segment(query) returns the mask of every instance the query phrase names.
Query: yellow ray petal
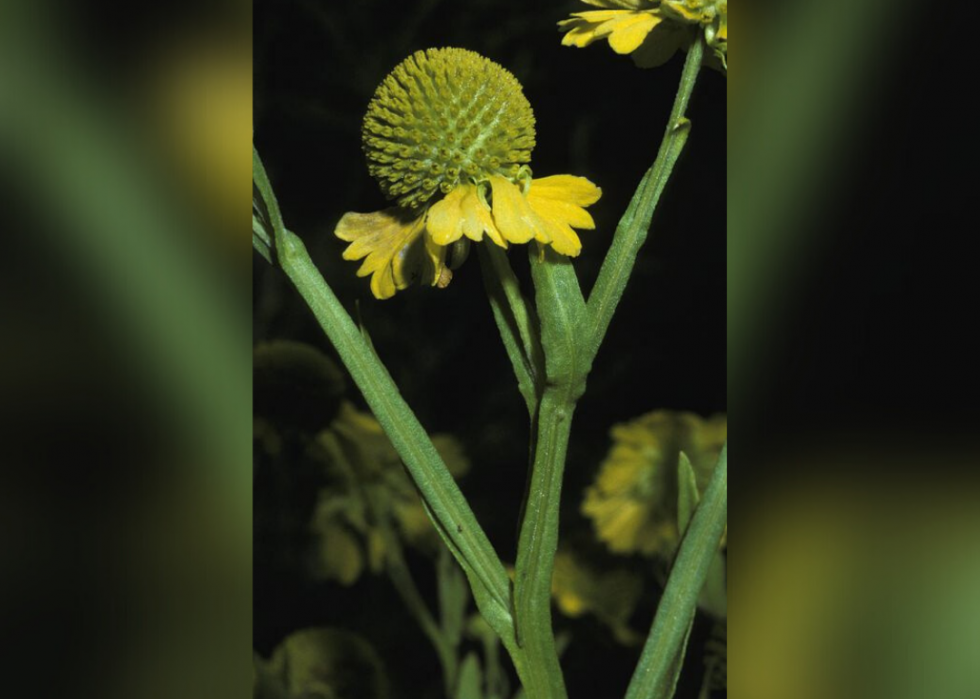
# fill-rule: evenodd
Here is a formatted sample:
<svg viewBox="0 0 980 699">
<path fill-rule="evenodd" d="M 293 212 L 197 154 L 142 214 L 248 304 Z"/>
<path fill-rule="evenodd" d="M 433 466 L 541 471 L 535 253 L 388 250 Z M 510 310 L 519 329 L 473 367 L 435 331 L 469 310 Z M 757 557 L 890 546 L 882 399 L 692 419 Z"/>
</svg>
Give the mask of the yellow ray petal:
<svg viewBox="0 0 980 699">
<path fill-rule="evenodd" d="M 336 237 L 351 243 L 342 256 L 348 260 L 364 259 L 357 276 L 371 275 L 371 290 L 375 297 L 381 299 L 390 298 L 398 290 L 405 288 L 414 281 L 433 284 L 441 277 L 444 252 L 431 248 L 427 241 L 423 242 L 425 227 L 425 217 L 414 215 L 398 207 L 366 214 L 346 213 L 338 223 L 335 232 Z"/>
<path fill-rule="evenodd" d="M 644 6 L 649 6 L 653 4 L 653 0 L 581 0 L 586 4 L 602 8 L 621 8 L 627 10 L 633 10 L 638 9 Z"/>
<path fill-rule="evenodd" d="M 481 242 L 484 232 L 495 244 L 506 249 L 507 244 L 494 222 L 491 212 L 481 200 L 476 187 L 470 187 L 463 197 L 461 205 L 463 224 L 463 234 L 468 238 L 477 242 Z"/>
<path fill-rule="evenodd" d="M 602 190 L 586 178 L 568 175 L 556 175 L 547 177 L 533 179 L 529 194 L 537 198 L 545 198 L 566 201 L 581 206 L 589 206 L 597 202 L 601 196 Z"/>
<path fill-rule="evenodd" d="M 582 19 L 592 23 L 602 23 L 614 19 L 621 18 L 625 18 L 633 14 L 631 11 L 619 9 L 618 10 L 585 11 L 576 13 L 572 13 L 571 17 Z M 567 22 L 571 20 L 563 20 Z"/>
<path fill-rule="evenodd" d="M 574 257 L 581 253 L 581 242 L 573 228 L 591 229 L 595 227 L 594 221 L 591 216 L 583 207 L 596 202 L 601 195 L 601 190 L 585 178 L 566 175 L 559 175 L 533 180 L 527 196 L 528 203 L 541 219 L 547 223 L 553 249 L 561 254 Z"/>
<path fill-rule="evenodd" d="M 541 218 L 546 221 L 549 235 L 553 249 L 560 254 L 571 257 L 575 257 L 579 255 L 581 251 L 581 241 L 575 232 L 570 226 L 556 218 L 546 218 L 545 216 L 550 213 L 546 210 L 542 212 Z"/>
<path fill-rule="evenodd" d="M 653 28 L 663 20 L 649 13 L 642 13 L 633 15 L 617 22 L 609 36 L 609 43 L 615 52 L 623 55 L 631 53 L 639 47 Z"/>
<path fill-rule="evenodd" d="M 562 45 L 567 46 L 574 46 L 580 48 L 586 47 L 599 38 L 595 33 L 596 25 L 587 22 L 583 20 L 570 20 L 569 25 L 573 22 L 577 23 L 571 29 L 562 39 Z"/>
<path fill-rule="evenodd" d="M 447 195 L 429 209 L 427 220 L 427 229 L 432 239 L 436 244 L 444 246 L 459 240 L 463 233 L 463 223 L 462 210 L 460 205 L 467 189 L 473 189 L 473 185 L 460 185 L 455 188 Z"/>
<path fill-rule="evenodd" d="M 547 226 L 532 209 L 518 187 L 509 181 L 499 176 L 490 176 L 493 200 L 493 217 L 499 231 L 508 241 L 515 243 L 526 243 L 532 239 L 545 243 L 551 243 L 551 237 Z"/>
<path fill-rule="evenodd" d="M 595 225 L 592 217 L 584 208 L 568 202 L 534 197 L 532 193 L 528 193 L 528 200 L 535 212 L 542 218 L 550 222 L 565 224 L 572 227 L 582 229 L 594 229 Z"/>
<path fill-rule="evenodd" d="M 429 235 L 424 235 L 424 259 L 423 268 L 433 270 L 432 278 L 425 276 L 419 279 L 420 283 L 424 283 L 441 288 L 447 288 L 452 278 L 452 272 L 445 264 L 447 247 L 436 244 Z M 407 265 L 403 268 L 408 270 L 409 275 L 413 274 L 412 265 Z M 406 276 L 405 281 L 406 286 L 412 282 L 413 278 Z M 401 273 L 402 267 L 396 264 L 395 269 Z"/>
</svg>

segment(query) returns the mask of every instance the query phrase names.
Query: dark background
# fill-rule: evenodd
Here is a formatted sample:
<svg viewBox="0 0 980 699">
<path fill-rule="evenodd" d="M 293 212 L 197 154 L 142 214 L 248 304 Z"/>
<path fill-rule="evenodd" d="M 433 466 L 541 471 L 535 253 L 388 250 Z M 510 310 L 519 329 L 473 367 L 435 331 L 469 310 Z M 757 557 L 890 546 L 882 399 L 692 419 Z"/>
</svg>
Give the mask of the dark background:
<svg viewBox="0 0 980 699">
<path fill-rule="evenodd" d="M 583 253 L 575 262 L 585 291 L 591 287 L 616 224 L 641 177 L 654 159 L 678 83 L 683 55 L 657 70 L 642 70 L 601 42 L 583 50 L 561 46 L 556 22 L 583 8 L 580 3 L 506 0 L 385 2 L 323 2 L 299 0 L 255 2 L 255 141 L 274 186 L 287 224 L 304 239 L 316 263 L 347 308 L 359 314 L 399 387 L 428 430 L 458 435 L 473 463 L 462 488 L 504 560 L 514 560 L 517 523 L 526 470 L 528 434 L 526 414 L 486 300 L 475 254 L 456 274 L 447 290 L 413 287 L 384 302 L 373 299 L 355 264 L 340 259 L 345 245 L 331 234 L 339 218 L 347 211 L 369 212 L 388 205 L 368 173 L 360 147 L 360 123 L 374 89 L 391 69 L 414 50 L 453 45 L 477 51 L 512 71 L 523 84 L 537 119 L 537 144 L 531 163 L 536 177 L 564 173 L 586 176 L 603 188 L 603 198 L 591 209 L 598 228 L 582 233 Z M 725 321 L 726 81 L 722 74 L 704 71 L 687 114 L 694 124 L 688 147 L 667 190 L 577 412 L 567 471 L 563 531 L 589 529 L 577 513 L 582 493 L 609 447 L 609 427 L 661 407 L 705 414 L 726 411 Z M 319 624 L 337 624 L 365 633 L 388 663 L 399 696 L 418 696 L 439 686 L 435 657 L 383 578 L 364 579 L 351 589 L 307 583 L 279 554 L 289 533 L 270 534 L 262 525 L 277 520 L 277 509 L 310 507 L 312 498 L 272 476 L 256 483 L 255 645 L 265 655 L 291 630 Z M 575 624 L 575 637 L 563 660 L 572 697 L 619 696 L 624 691 L 640 649 L 619 647 L 605 628 L 587 618 Z M 255 342 L 281 338 L 303 340 L 331 354 L 329 343 L 283 275 L 254 255 Z M 638 630 L 647 629 L 657 597 L 651 589 L 633 623 Z M 515 245 L 510 254 L 519 276 L 527 280 L 525 250 Z"/>
</svg>

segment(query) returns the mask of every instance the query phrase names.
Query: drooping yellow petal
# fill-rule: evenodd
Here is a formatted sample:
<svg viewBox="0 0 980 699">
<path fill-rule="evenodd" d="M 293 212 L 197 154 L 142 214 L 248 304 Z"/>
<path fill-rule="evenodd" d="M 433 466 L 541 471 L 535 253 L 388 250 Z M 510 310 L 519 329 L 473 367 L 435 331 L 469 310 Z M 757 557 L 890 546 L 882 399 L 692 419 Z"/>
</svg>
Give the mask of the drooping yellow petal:
<svg viewBox="0 0 980 699">
<path fill-rule="evenodd" d="M 551 236 L 546 223 L 533 210 L 519 188 L 509 181 L 499 176 L 491 176 L 490 180 L 493 199 L 493 218 L 502 236 L 512 243 L 526 243 L 533 239 L 543 243 L 551 243 Z"/>
<path fill-rule="evenodd" d="M 586 178 L 569 175 L 555 175 L 542 178 L 533 178 L 530 193 L 537 198 L 546 198 L 565 201 L 581 206 L 589 206 L 597 202 L 601 196 L 602 190 Z"/>
<path fill-rule="evenodd" d="M 659 17 L 649 13 L 642 13 L 633 15 L 617 22 L 609 36 L 609 43 L 615 52 L 623 55 L 631 53 L 639 47 L 653 28 L 662 21 Z"/>
<path fill-rule="evenodd" d="M 484 233 L 496 244 L 503 248 L 507 248 L 507 243 L 497 228 L 490 210 L 483 202 L 476 187 L 469 187 L 463 196 L 461 204 L 463 227 L 463 234 L 468 238 L 476 242 L 481 242 Z"/>
<path fill-rule="evenodd" d="M 595 33 L 596 25 L 585 20 L 577 19 L 563 21 L 559 23 L 563 30 L 570 28 L 562 39 L 562 45 L 583 48 L 589 45 L 599 38 Z"/>
<path fill-rule="evenodd" d="M 336 237 L 351 243 L 343 253 L 344 259 L 351 260 L 365 259 L 358 271 L 358 276 L 371 276 L 371 290 L 375 297 L 381 299 L 389 298 L 415 281 L 435 285 L 439 280 L 443 269 L 444 249 L 434 249 L 425 238 L 425 218 L 397 207 L 367 214 L 347 213 L 339 221 L 335 230 Z"/>
<path fill-rule="evenodd" d="M 585 178 L 566 175 L 560 175 L 533 180 L 527 195 L 527 201 L 540 219 L 546 222 L 551 240 L 552 247 L 558 253 L 569 256 L 577 256 L 581 251 L 581 240 L 572 228 L 592 229 L 596 226 L 591 216 L 583 207 L 594 203 L 601 197 L 601 190 Z"/>
<path fill-rule="evenodd" d="M 581 251 L 581 241 L 575 232 L 568 224 L 566 220 L 567 211 L 563 210 L 563 207 L 572 207 L 586 216 L 591 224 L 591 217 L 581 208 L 561 202 L 556 202 L 546 199 L 533 201 L 528 195 L 528 202 L 538 217 L 546 223 L 550 243 L 555 251 L 563 255 L 574 257 L 579 255 Z"/>
<path fill-rule="evenodd" d="M 445 262 L 447 247 L 436 244 L 429 235 L 424 235 L 424 268 L 435 270 L 432 279 L 425 278 L 421 281 L 440 288 L 447 288 L 452 278 L 452 271 L 446 266 Z M 405 277 L 406 286 L 412 282 L 415 278 Z M 395 269 L 399 269 L 397 263 Z M 408 263 L 408 267 L 413 266 Z"/>
<path fill-rule="evenodd" d="M 542 218 L 550 222 L 564 224 L 575 228 L 593 230 L 595 226 L 592 216 L 583 208 L 568 202 L 538 198 L 529 193 L 528 200 L 535 212 Z"/>
<path fill-rule="evenodd" d="M 625 18 L 634 14 L 630 11 L 626 10 L 617 9 L 615 10 L 586 11 L 576 13 L 572 13 L 572 17 L 582 19 L 594 24 L 598 24 L 606 22 L 610 20 Z M 566 22 L 571 20 L 565 20 Z"/>
<path fill-rule="evenodd" d="M 460 239 L 463 234 L 463 220 L 461 203 L 467 189 L 473 189 L 473 185 L 460 185 L 455 188 L 441 200 L 432 206 L 429 211 L 427 221 L 427 228 L 430 236 L 435 243 L 442 246 L 448 245 Z"/>
<path fill-rule="evenodd" d="M 648 8 L 654 6 L 658 0 L 581 0 L 586 4 L 602 8 L 621 8 L 627 10 L 634 10 Z"/>
</svg>

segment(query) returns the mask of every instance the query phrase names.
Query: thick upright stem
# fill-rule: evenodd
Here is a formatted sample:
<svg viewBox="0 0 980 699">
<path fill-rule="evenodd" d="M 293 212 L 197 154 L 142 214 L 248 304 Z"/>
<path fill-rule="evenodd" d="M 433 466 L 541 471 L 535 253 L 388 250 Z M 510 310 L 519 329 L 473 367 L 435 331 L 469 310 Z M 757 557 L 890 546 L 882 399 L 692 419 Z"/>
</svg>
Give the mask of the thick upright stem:
<svg viewBox="0 0 980 699">
<path fill-rule="evenodd" d="M 581 357 L 580 332 L 585 306 L 574 270 L 568 259 L 549 251 L 539 254 L 531 249 L 531 266 L 539 318 L 546 376 L 536 419 L 536 434 L 530 480 L 519 537 L 514 598 L 517 641 L 525 657 L 525 674 L 522 678 L 528 697 L 535 699 L 564 699 L 566 693 L 551 624 L 551 580 L 558 539 L 561 487 L 575 403 L 584 391 L 588 365 Z"/>
<path fill-rule="evenodd" d="M 551 614 L 551 584 L 554 561 L 558 543 L 559 514 L 562 481 L 575 403 L 564 390 L 547 389 L 541 401 L 538 422 L 538 432 L 530 485 L 519 541 L 516 585 L 519 591 L 516 610 L 518 641 L 526 654 L 529 696 L 535 699 L 558 699 L 567 696 L 556 651 Z"/>
</svg>

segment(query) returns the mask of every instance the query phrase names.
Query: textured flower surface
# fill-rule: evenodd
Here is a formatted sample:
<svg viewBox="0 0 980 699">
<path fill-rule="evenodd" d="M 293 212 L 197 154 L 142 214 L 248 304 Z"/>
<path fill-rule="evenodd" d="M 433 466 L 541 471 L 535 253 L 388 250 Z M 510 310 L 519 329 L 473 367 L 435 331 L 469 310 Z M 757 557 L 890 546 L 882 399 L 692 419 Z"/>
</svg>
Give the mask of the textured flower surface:
<svg viewBox="0 0 980 699">
<path fill-rule="evenodd" d="M 349 244 L 343 258 L 363 261 L 357 275 L 371 277 L 371 291 L 377 298 L 386 299 L 415 282 L 444 288 L 452 278 L 451 268 L 458 264 L 448 250 L 486 239 L 500 247 L 537 241 L 568 257 L 578 255 L 582 246 L 575 229 L 594 229 L 594 221 L 585 208 L 599 200 L 602 191 L 585 178 L 563 175 L 534 179 L 528 164 L 536 140 L 534 115 L 518 80 L 501 66 L 471 51 L 454 48 L 420 50 L 398 65 L 377 89 L 364 119 L 363 144 L 370 174 L 377 179 L 384 194 L 398 205 L 375 213 L 349 213 L 341 218 L 334 233 Z"/>
<path fill-rule="evenodd" d="M 320 433 L 312 449 L 314 460 L 323 465 L 330 484 L 319 491 L 311 523 L 314 547 L 311 558 L 313 573 L 318 578 L 335 580 L 346 585 L 354 584 L 366 567 L 375 573 L 382 569 L 386 554 L 386 530 L 418 549 L 432 554 L 438 546 L 438 536 L 425 513 L 417 492 L 394 448 L 378 422 L 371 414 L 359 411 L 349 403 L 344 403 L 330 428 Z M 453 476 L 462 476 L 468 469 L 468 463 L 457 441 L 448 435 L 433 435 L 433 442 Z"/>
<path fill-rule="evenodd" d="M 686 48 L 698 30 L 702 31 L 706 42 L 713 52 L 706 57 L 707 64 L 719 68 L 727 74 L 727 0 L 581 0 L 588 4 L 602 9 L 573 13 L 572 18 L 558 22 L 561 29 L 567 32 L 561 42 L 567 46 L 585 47 L 598 40 L 607 39 L 611 48 L 618 54 L 632 54 L 634 60 L 640 67 L 654 67 L 663 64 L 679 49 Z"/>
<path fill-rule="evenodd" d="M 711 475 L 715 462 L 727 436 L 727 421 L 723 415 L 704 420 L 692 413 L 656 411 L 612 428 L 613 445 L 601 467 L 596 481 L 586 491 L 582 507 L 583 514 L 592 519 L 597 536 L 615 553 L 671 557 L 679 543 L 677 502 L 678 498 L 677 468 L 681 450 L 689 457 L 695 472 L 698 489 L 703 492 Z"/>
</svg>

